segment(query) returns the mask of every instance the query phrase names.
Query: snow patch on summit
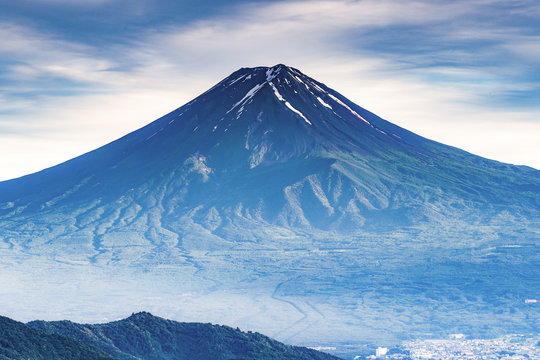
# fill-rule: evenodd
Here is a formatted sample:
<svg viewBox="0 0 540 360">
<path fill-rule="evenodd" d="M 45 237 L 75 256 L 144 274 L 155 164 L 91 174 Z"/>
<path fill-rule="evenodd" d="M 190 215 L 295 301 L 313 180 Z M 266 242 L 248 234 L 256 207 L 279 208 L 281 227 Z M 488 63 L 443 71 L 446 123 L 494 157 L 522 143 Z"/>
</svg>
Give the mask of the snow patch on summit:
<svg viewBox="0 0 540 360">
<path fill-rule="evenodd" d="M 275 95 L 278 99 L 279 100 L 285 103 L 286 107 L 304 119 L 304 121 L 310 125 L 312 125 L 312 123 L 305 117 L 303 113 L 302 113 L 291 105 L 289 102 L 285 100 L 279 92 L 278 90 L 272 82 L 269 82 L 269 83 L 273 89 Z"/>
<path fill-rule="evenodd" d="M 318 90 L 323 93 L 327 93 L 327 92 L 315 83 L 312 80 L 311 85 L 313 86 Z"/>
<path fill-rule="evenodd" d="M 266 72 L 266 81 L 269 82 L 273 80 L 279 73 L 281 69 L 281 67 L 276 67 L 278 68 L 271 67 L 273 68 L 269 68 Z"/>
<path fill-rule="evenodd" d="M 322 99 L 319 97 L 317 97 L 317 100 L 324 106 L 330 109 L 331 109 L 333 108 Z"/>
<path fill-rule="evenodd" d="M 262 88 L 265 83 L 263 83 L 255 86 L 247 92 L 245 96 L 239 101 L 235 104 L 226 112 L 227 114 L 229 113 L 238 106 L 241 105 L 243 105 L 250 99 Z"/>
<path fill-rule="evenodd" d="M 270 82 L 270 84 L 272 87 L 275 95 L 278 99 L 279 100 L 283 102 L 286 100 L 281 96 L 281 95 L 278 90 L 272 82 Z"/>
<path fill-rule="evenodd" d="M 245 74 L 243 75 L 242 75 L 238 78 L 231 81 L 227 86 L 230 86 L 237 82 L 246 76 L 246 74 Z"/>
<path fill-rule="evenodd" d="M 339 104 L 344 107 L 361 120 L 370 125 L 372 125 L 371 124 L 347 105 L 340 100 L 336 97 L 329 93 L 328 92 L 328 96 L 329 96 L 335 101 Z"/>
<path fill-rule="evenodd" d="M 310 90 L 310 89 L 308 85 L 302 81 L 302 79 L 298 76 L 297 75 L 293 75 L 296 80 L 304 85 L 309 92 Z"/>
<path fill-rule="evenodd" d="M 312 125 L 312 123 L 298 110 L 293 107 L 289 102 L 285 101 L 285 105 L 291 110 L 303 118 L 305 122 L 309 124 L 310 125 Z"/>
</svg>

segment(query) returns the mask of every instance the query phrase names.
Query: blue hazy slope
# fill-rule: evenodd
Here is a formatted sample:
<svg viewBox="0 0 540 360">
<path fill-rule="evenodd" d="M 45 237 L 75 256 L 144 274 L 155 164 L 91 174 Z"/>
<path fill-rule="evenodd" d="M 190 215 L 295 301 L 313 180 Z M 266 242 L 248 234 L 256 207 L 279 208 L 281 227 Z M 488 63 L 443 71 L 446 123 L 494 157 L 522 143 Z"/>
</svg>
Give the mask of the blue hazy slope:
<svg viewBox="0 0 540 360">
<path fill-rule="evenodd" d="M 539 207 L 539 172 L 533 169 L 508 165 L 488 160 L 430 141 L 389 123 L 350 102 L 339 94 L 294 69 L 279 65 L 273 68 L 241 69 L 198 98 L 145 127 L 95 151 L 36 174 L 1 183 L 0 201 L 8 204 L 3 206 L 3 215 L 49 211 L 53 202 L 55 212 L 76 202 L 92 200 L 115 201 L 118 197 L 142 187 L 146 190 L 165 185 L 168 192 L 187 188 L 186 195 L 170 198 L 170 207 L 183 208 L 180 214 L 198 205 L 230 207 L 249 201 L 254 207 L 272 191 L 279 198 L 273 203 L 263 205 L 264 219 L 276 223 L 279 212 L 289 205 L 283 189 L 315 174 L 331 191 L 337 187 L 327 183 L 340 181 L 340 186 L 347 195 L 313 199 L 320 216 L 341 219 L 345 216 L 363 218 L 377 212 L 377 218 L 390 210 L 396 210 L 407 225 L 414 224 L 419 220 L 416 215 L 408 217 L 407 211 L 430 213 L 425 205 L 439 202 L 451 206 L 467 200 L 472 206 L 498 211 L 516 206 L 522 211 L 532 210 L 535 214 Z M 316 228 L 325 227 L 319 222 L 304 218 L 306 214 L 294 214 L 297 220 Z M 188 173 L 198 174 L 201 178 L 190 182 L 178 181 Z M 350 199 L 359 212 L 346 211 Z M 441 207 L 437 209 L 440 214 L 448 210 Z M 428 195 L 433 200 L 417 199 Z M 315 197 L 318 191 L 310 184 Z M 269 179 L 269 175 L 275 175 L 278 179 Z M 166 183 L 172 174 L 172 183 Z M 206 195 L 201 199 L 200 190 Z"/>
<path fill-rule="evenodd" d="M 144 303 L 162 315 L 178 319 L 219 322 L 257 329 L 280 339 L 303 344 L 370 341 L 391 342 L 409 336 L 463 332 L 483 337 L 508 332 L 538 331 L 538 310 L 525 299 L 538 297 L 539 269 L 540 170 L 494 162 L 427 139 L 394 125 L 361 108 L 328 87 L 290 67 L 281 66 L 240 69 L 197 98 L 143 128 L 94 151 L 39 173 L 0 183 L 0 256 L 12 285 L 1 296 L 13 312 L 32 318 L 44 316 L 39 306 L 59 296 L 46 287 L 56 283 L 62 296 L 59 303 L 46 311 L 48 316 L 90 305 L 82 320 L 118 315 Z M 29 292 L 40 296 L 33 303 L 21 294 Z M 151 293 L 143 291 L 150 283 Z"/>
</svg>

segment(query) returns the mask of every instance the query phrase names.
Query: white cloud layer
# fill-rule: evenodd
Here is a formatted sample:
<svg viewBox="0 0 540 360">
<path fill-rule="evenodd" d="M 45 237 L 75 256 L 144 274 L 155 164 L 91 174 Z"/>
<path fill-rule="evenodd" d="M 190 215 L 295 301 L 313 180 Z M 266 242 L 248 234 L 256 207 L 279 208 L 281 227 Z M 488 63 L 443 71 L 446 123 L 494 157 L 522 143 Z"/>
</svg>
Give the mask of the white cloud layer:
<svg viewBox="0 0 540 360">
<path fill-rule="evenodd" d="M 100 48 L 64 39 L 43 29 L 0 22 L 0 56 L 10 60 L 8 71 L 3 76 L 10 83 L 0 87 L 0 179 L 7 179 L 42 169 L 83 153 L 136 129 L 190 100 L 238 68 L 281 63 L 296 67 L 384 118 L 419 134 L 489 158 L 539 168 L 540 106 L 523 108 L 485 103 L 490 95 L 515 91 L 534 91 L 539 85 L 534 79 L 516 84 L 506 81 L 503 76 L 516 75 L 515 65 L 494 63 L 478 66 L 475 61 L 504 53 L 522 62 L 539 61 L 538 37 L 511 27 L 503 30 L 488 22 L 463 24 L 463 19 L 494 5 L 490 1 L 455 2 L 345 1 L 298 1 L 255 4 L 233 8 L 225 15 L 191 23 L 146 30 L 122 43 Z M 418 48 L 428 47 L 426 51 L 396 53 L 374 45 L 399 39 L 401 26 L 413 26 L 435 38 Z M 82 88 L 81 93 L 48 94 L 51 79 L 73 83 Z M 444 45 L 467 40 L 489 41 L 489 46 L 478 48 L 455 48 Z"/>
</svg>

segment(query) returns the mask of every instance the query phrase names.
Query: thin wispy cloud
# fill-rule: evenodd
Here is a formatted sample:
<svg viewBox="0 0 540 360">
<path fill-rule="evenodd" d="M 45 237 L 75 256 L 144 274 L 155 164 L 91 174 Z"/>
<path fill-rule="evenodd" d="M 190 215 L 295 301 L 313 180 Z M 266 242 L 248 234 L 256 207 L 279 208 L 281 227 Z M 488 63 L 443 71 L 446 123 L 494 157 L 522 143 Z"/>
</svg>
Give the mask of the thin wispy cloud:
<svg viewBox="0 0 540 360">
<path fill-rule="evenodd" d="M 212 13 L 191 13 L 191 19 L 174 21 L 170 13 L 159 13 L 159 1 L 145 8 L 153 19 L 150 27 L 128 18 L 119 17 L 116 34 L 103 34 L 110 24 L 101 28 L 93 13 L 83 20 L 76 32 L 69 32 L 67 25 L 35 19 L 35 14 L 20 22 L 0 18 L 0 145 L 4 159 L 18 157 L 18 164 L 0 164 L 0 179 L 21 175 L 80 154 L 126 133 L 185 103 L 239 67 L 287 63 L 326 83 L 354 101 L 391 121 L 423 135 L 497 160 L 540 166 L 534 154 L 540 152 L 534 138 L 540 136 L 540 102 L 535 102 L 540 92 L 539 45 L 538 6 L 534 2 L 462 1 L 455 2 L 387 1 L 322 1 L 258 2 L 236 1 Z M 35 139 L 27 134 L 42 134 L 41 144 L 50 143 L 51 155 L 45 163 L 29 165 Z M 107 19 L 120 5 L 114 1 L 89 1 L 86 5 L 99 9 Z M 63 0 L 53 4 L 73 12 Z M 171 2 L 162 1 L 164 8 L 173 6 Z M 94 32 L 96 39 L 88 40 Z"/>
</svg>

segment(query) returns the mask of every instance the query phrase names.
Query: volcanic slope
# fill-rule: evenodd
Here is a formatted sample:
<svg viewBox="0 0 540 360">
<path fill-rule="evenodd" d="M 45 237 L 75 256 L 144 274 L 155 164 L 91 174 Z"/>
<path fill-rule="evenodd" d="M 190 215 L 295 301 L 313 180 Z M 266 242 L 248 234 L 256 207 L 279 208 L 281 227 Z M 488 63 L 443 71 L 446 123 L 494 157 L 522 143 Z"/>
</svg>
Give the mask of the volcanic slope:
<svg viewBox="0 0 540 360">
<path fill-rule="evenodd" d="M 460 332 L 484 336 L 510 331 L 538 331 L 538 312 L 524 300 L 534 296 L 539 284 L 538 220 L 540 216 L 540 171 L 488 160 L 419 136 L 386 121 L 346 99 L 342 95 L 291 67 L 279 66 L 240 69 L 197 98 L 143 128 L 94 151 L 38 173 L 0 183 L 0 253 L 7 287 L 1 298 L 18 317 L 45 317 L 39 305 L 52 303 L 47 314 L 72 312 L 87 321 L 88 317 L 117 316 L 128 306 L 142 306 L 174 319 L 227 323 L 255 329 L 281 339 L 298 343 L 366 340 L 393 341 L 404 336 Z M 87 307 L 86 315 L 75 310 Z"/>
</svg>

